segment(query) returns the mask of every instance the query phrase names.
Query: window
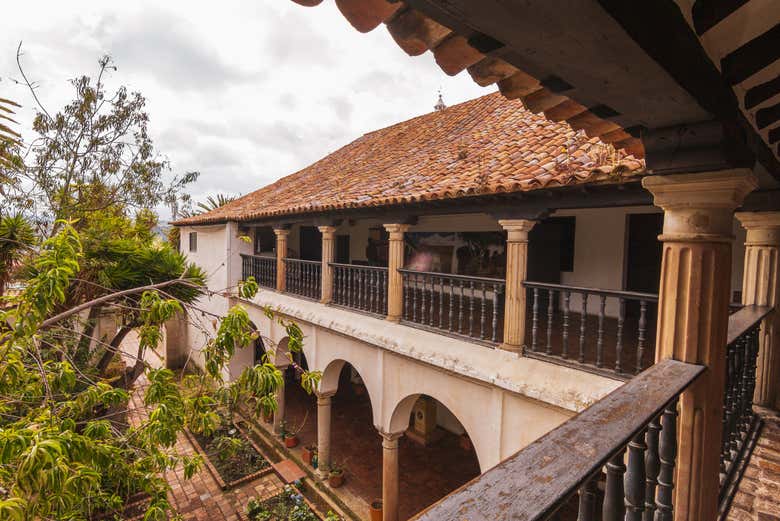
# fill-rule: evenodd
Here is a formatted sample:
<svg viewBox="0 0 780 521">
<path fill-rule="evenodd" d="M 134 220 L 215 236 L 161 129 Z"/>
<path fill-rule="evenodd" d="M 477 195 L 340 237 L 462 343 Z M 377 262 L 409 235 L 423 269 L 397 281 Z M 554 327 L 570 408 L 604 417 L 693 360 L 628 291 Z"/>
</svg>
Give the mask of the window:
<svg viewBox="0 0 780 521">
<path fill-rule="evenodd" d="M 189 251 L 192 252 L 197 252 L 197 232 L 190 232 L 189 235 Z"/>
</svg>

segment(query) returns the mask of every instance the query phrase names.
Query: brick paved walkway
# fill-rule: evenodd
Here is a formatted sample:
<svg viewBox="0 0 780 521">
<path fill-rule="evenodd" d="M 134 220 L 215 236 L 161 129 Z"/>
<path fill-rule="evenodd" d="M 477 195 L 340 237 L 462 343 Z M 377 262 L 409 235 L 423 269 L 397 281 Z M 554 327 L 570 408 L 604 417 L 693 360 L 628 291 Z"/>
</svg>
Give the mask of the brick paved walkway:
<svg viewBox="0 0 780 521">
<path fill-rule="evenodd" d="M 249 499 L 253 497 L 264 499 L 280 493 L 284 485 L 275 473 L 268 474 L 246 484 L 227 491 L 222 490 L 204 465 L 199 472 L 189 480 L 185 479 L 182 467 L 166 473 L 166 478 L 172 489 L 169 495 L 169 501 L 176 512 L 182 515 L 183 520 L 214 521 L 239 521 L 238 512 L 243 512 Z M 142 384 L 132 395 L 130 421 L 134 423 L 145 417 L 146 413 L 142 398 Z M 196 451 L 184 434 L 180 434 L 177 441 L 177 449 L 180 454 L 192 454 Z"/>
<path fill-rule="evenodd" d="M 728 521 L 780 521 L 780 416 L 777 412 L 763 410 L 762 415 L 765 422 L 739 486 L 730 511 L 728 515 Z"/>
</svg>

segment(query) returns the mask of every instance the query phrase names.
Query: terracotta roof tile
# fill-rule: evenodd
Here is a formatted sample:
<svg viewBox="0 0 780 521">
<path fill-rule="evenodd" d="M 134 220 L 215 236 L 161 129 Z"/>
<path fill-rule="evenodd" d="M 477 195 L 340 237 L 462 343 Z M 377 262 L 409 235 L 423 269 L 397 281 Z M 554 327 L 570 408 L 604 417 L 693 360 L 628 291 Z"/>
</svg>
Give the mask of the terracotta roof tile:
<svg viewBox="0 0 780 521">
<path fill-rule="evenodd" d="M 555 123 L 524 109 L 520 100 L 506 100 L 498 92 L 435 112 L 417 117 L 380 130 L 370 132 L 311 165 L 211 212 L 180 220 L 176 224 L 202 224 L 229 220 L 244 221 L 267 217 L 342 209 L 390 205 L 421 201 L 451 199 L 468 195 L 523 191 L 577 183 L 620 182 L 644 172 L 643 162 L 562 123 Z"/>
</svg>

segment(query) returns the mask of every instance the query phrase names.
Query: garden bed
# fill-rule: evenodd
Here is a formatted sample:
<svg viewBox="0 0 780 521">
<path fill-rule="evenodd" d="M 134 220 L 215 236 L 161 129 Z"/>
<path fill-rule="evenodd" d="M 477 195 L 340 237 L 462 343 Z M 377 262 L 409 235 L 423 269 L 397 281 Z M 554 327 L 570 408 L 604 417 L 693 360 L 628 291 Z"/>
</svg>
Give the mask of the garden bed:
<svg viewBox="0 0 780 521">
<path fill-rule="evenodd" d="M 301 492 L 295 485 L 286 485 L 283 491 L 275 496 L 261 501 L 253 500 L 249 501 L 246 512 L 241 512 L 241 518 L 248 521 L 340 521 L 341 518 L 331 513 L 323 517 L 316 508 Z"/>
<path fill-rule="evenodd" d="M 271 465 L 263 455 L 261 450 L 237 424 L 227 423 L 210 437 L 186 431 L 188 437 L 198 452 L 204 456 L 206 466 L 220 487 L 224 490 L 255 479 L 273 471 Z M 240 447 L 229 457 L 221 457 L 218 442 L 221 437 L 225 437 L 240 440 Z"/>
</svg>

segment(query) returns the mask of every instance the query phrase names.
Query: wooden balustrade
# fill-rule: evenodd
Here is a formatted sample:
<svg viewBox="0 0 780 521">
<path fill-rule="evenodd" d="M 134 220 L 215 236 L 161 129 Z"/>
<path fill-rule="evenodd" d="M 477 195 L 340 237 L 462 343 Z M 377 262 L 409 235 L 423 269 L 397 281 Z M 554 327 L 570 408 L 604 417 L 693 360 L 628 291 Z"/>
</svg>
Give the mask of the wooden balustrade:
<svg viewBox="0 0 780 521">
<path fill-rule="evenodd" d="M 503 328 L 502 302 L 505 289 L 505 280 L 499 279 L 430 272 L 423 272 L 401 269 L 404 291 L 404 317 L 405 321 L 452 334 L 495 343 L 500 341 Z"/>
<path fill-rule="evenodd" d="M 321 262 L 286 258 L 284 260 L 286 267 L 286 291 L 304 297 L 319 300 L 321 295 Z"/>
<path fill-rule="evenodd" d="M 241 254 L 242 264 L 242 279 L 246 280 L 250 276 L 254 277 L 256 281 L 261 287 L 272 288 L 276 288 L 276 265 L 277 261 L 276 257 L 271 257 Z"/>
<path fill-rule="evenodd" d="M 388 271 L 386 267 L 379 267 L 334 263 L 329 264 L 334 269 L 333 285 L 333 303 L 338 305 L 379 315 L 385 315 L 387 311 L 387 297 Z"/>
<path fill-rule="evenodd" d="M 591 367 L 598 370 L 625 376 L 637 374 L 652 363 L 653 351 L 653 338 L 658 296 L 652 294 L 532 282 L 523 283 L 531 293 L 530 323 L 531 321 L 527 354 L 553 358 Z M 580 299 L 576 308 L 572 305 L 573 295 Z M 607 314 L 608 303 L 614 307 L 612 315 Z"/>
<path fill-rule="evenodd" d="M 543 520 L 573 517 L 575 512 L 579 521 L 612 520 L 639 520 L 672 521 L 674 512 L 673 496 L 677 443 L 677 405 L 680 394 L 705 371 L 704 367 L 672 360 L 664 360 L 646 370 L 595 404 L 413 518 L 417 521 L 436 521 L 444 519 L 466 519 L 473 521 Z"/>
<path fill-rule="evenodd" d="M 725 512 L 733 495 L 738 469 L 749 449 L 751 438 L 757 426 L 757 419 L 753 409 L 753 399 L 756 383 L 756 365 L 759 347 L 759 334 L 762 320 L 772 311 L 771 307 L 750 305 L 742 307 L 729 317 L 728 342 L 725 354 L 727 360 L 726 369 L 726 383 L 723 404 L 723 423 L 720 468 L 720 511 Z"/>
</svg>

